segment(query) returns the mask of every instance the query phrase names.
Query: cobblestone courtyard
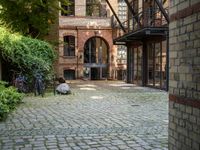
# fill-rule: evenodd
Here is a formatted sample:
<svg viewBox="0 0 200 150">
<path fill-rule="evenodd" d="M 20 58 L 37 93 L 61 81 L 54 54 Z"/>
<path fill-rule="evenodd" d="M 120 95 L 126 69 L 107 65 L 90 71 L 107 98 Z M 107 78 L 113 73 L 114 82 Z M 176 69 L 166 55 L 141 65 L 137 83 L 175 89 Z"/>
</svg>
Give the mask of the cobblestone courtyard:
<svg viewBox="0 0 200 150">
<path fill-rule="evenodd" d="M 120 82 L 114 82 L 104 81 L 92 82 L 82 81 L 69 84 L 72 88 L 72 94 L 67 96 L 55 95 L 49 95 L 44 98 L 36 97 L 26 97 L 23 104 L 18 107 L 17 110 L 10 114 L 6 121 L 0 123 L 0 149 L 3 150 L 17 149 L 26 150 L 36 150 L 50 149 L 54 150 L 58 149 L 73 150 L 82 150 L 86 149 L 95 150 L 113 150 L 118 149 L 123 150 L 163 150 L 167 149 L 168 139 L 167 129 L 168 127 L 168 97 L 167 93 L 162 91 L 153 89 L 140 87 Z"/>
</svg>

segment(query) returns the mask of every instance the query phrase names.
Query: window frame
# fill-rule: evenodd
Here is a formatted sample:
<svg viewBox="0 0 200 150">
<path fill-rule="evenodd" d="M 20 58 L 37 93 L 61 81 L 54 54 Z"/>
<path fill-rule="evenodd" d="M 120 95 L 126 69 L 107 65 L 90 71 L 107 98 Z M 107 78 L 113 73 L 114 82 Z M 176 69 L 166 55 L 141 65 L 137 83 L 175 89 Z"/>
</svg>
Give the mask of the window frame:
<svg viewBox="0 0 200 150">
<path fill-rule="evenodd" d="M 64 42 L 63 47 L 63 56 L 67 56 L 65 57 L 71 56 L 75 56 L 75 36 L 71 35 L 67 35 L 63 37 L 63 44 Z"/>
<path fill-rule="evenodd" d="M 69 0 L 71 4 L 71 5 L 66 6 L 61 3 L 61 7 L 65 10 L 68 12 L 63 12 L 65 11 L 61 10 L 61 16 L 75 16 L 75 1 L 73 0 Z"/>
</svg>

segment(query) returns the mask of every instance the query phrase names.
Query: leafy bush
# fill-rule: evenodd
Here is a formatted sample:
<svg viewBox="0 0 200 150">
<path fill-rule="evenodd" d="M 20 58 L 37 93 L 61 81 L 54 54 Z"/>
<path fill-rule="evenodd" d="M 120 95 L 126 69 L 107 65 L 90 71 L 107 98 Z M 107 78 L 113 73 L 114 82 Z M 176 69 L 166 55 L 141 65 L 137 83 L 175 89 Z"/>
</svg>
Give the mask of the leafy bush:
<svg viewBox="0 0 200 150">
<path fill-rule="evenodd" d="M 23 95 L 23 94 L 18 93 L 16 89 L 14 87 L 10 87 L 6 88 L 4 82 L 0 81 L 0 120 L 4 119 L 11 110 L 15 109 L 16 105 L 20 103 L 22 101 Z"/>
<path fill-rule="evenodd" d="M 14 65 L 18 67 L 22 73 L 28 73 L 29 75 L 33 75 L 33 73 L 39 70 L 42 73 L 46 76 L 47 76 L 52 73 L 52 65 L 56 57 L 56 54 L 51 45 L 46 42 L 35 39 L 29 37 L 25 37 L 19 34 L 13 34 L 6 29 L 2 27 L 0 27 L 0 54 L 3 58 L 5 60 Z"/>
</svg>

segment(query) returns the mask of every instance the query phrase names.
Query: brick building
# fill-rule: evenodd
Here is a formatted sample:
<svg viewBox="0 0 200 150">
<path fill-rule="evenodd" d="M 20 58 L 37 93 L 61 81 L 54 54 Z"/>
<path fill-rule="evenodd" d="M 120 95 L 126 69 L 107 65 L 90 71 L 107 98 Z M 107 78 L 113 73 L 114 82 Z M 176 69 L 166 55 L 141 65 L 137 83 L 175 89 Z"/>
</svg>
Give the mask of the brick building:
<svg viewBox="0 0 200 150">
<path fill-rule="evenodd" d="M 171 0 L 169 12 L 170 12 L 169 38 L 170 60 L 170 64 L 169 97 L 169 150 L 200 150 L 200 0 L 191 0 L 183 1 Z"/>
<path fill-rule="evenodd" d="M 168 41 L 168 11 L 167 13 L 168 5 L 168 1 L 166 0 L 162 2 L 153 0 L 132 0 L 126 1 L 127 5 L 129 9 L 128 8 L 127 15 L 128 19 L 124 22 L 120 22 L 118 21 L 120 25 L 122 30 L 118 32 L 114 40 L 114 44 L 123 44 L 127 46 L 127 82 L 136 84 L 144 86 L 148 86 L 163 89 L 168 89 L 168 61 L 167 57 L 168 49 L 167 45 Z"/>
<path fill-rule="evenodd" d="M 149 0 L 139 1 L 135 0 L 126 2 L 130 6 L 129 15 L 131 15 L 126 22 L 121 24 L 122 30 L 124 27 L 124 31 L 119 32 L 118 37 L 114 39 L 115 44 L 126 44 L 128 49 L 127 68 L 128 72 L 127 76 L 128 82 L 140 84 L 146 86 L 151 86 L 165 89 L 169 89 L 169 150 L 200 150 L 200 84 L 199 80 L 200 76 L 200 52 L 199 54 L 200 46 L 200 0 L 192 0 L 184 1 L 172 0 L 168 3 L 168 1 L 163 1 L 159 4 L 160 1 L 156 0 Z M 170 23 L 169 26 L 169 39 L 168 36 L 168 21 L 167 8 L 169 4 Z"/>
<path fill-rule="evenodd" d="M 155 0 L 145 0 L 141 1 L 135 0 L 125 0 L 129 7 L 128 18 L 127 22 L 119 22 L 122 31 L 118 32 L 117 38 L 113 39 L 115 44 L 123 44 L 127 46 L 127 81 L 131 83 L 136 83 L 145 86 L 149 86 L 169 90 L 169 150 L 200 150 L 200 79 L 200 10 L 200 0 L 187 0 L 183 1 L 173 0 L 169 1 L 165 0 L 161 1 Z M 168 4 L 169 6 L 169 17 L 168 17 Z M 168 31 L 168 24 L 170 20 L 169 29 Z"/>
<path fill-rule="evenodd" d="M 99 1 L 95 0 L 71 0 L 71 6 L 62 6 L 67 12 L 64 11 L 60 12 L 58 22 L 58 29 L 54 35 L 58 35 L 59 42 L 60 42 L 58 50 L 59 52 L 59 56 L 58 60 L 55 65 L 56 71 L 58 77 L 63 77 L 68 80 L 69 79 L 85 78 L 86 79 L 104 79 L 108 78 L 117 79 L 117 73 L 119 74 L 120 70 L 126 70 L 126 61 L 118 61 L 118 49 L 121 50 L 117 46 L 113 45 L 113 32 L 111 24 L 111 19 L 112 13 L 104 0 Z M 117 0 L 112 0 L 111 3 L 115 10 L 118 11 L 118 4 Z"/>
</svg>

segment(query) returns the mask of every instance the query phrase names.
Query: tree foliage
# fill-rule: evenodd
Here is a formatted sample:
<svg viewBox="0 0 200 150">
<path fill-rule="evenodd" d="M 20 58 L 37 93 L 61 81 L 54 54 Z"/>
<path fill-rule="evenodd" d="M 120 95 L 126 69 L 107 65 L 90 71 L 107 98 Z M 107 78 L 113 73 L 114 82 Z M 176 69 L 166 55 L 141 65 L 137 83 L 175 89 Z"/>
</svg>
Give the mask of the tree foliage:
<svg viewBox="0 0 200 150">
<path fill-rule="evenodd" d="M 30 35 L 33 37 L 37 37 L 41 38 L 45 36 L 49 31 L 50 25 L 53 24 L 58 16 L 58 10 L 63 8 L 59 8 L 59 2 L 61 2 L 63 6 L 64 5 L 70 5 L 70 2 L 67 0 L 1 0 L 0 3 L 0 22 L 13 30 L 14 31 L 22 33 L 24 35 Z"/>
<path fill-rule="evenodd" d="M 0 27 L 0 56 L 2 56 L 4 60 L 5 60 L 11 64 L 17 66 L 22 72 L 31 74 L 32 75 L 37 71 L 39 71 L 45 74 L 46 76 L 52 72 L 52 65 L 56 57 L 55 51 L 53 49 L 49 44 L 43 41 L 38 40 L 27 37 L 25 37 L 19 34 L 12 34 L 6 29 L 2 27 Z"/>
</svg>

